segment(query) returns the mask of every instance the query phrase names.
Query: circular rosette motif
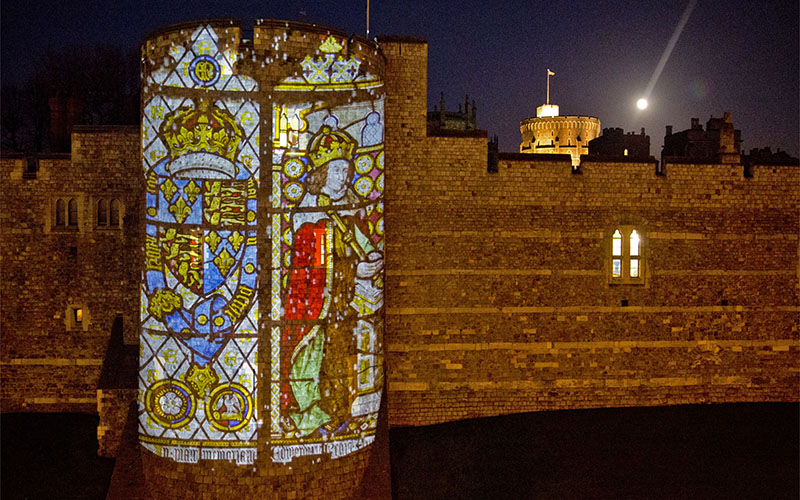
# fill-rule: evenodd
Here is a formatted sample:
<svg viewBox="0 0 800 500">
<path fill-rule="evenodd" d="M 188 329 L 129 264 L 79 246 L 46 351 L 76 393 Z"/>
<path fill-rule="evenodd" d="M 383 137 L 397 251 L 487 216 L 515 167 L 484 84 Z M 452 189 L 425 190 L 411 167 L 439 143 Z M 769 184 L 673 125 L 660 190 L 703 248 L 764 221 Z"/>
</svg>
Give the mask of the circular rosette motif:
<svg viewBox="0 0 800 500">
<path fill-rule="evenodd" d="M 179 381 L 171 380 L 162 380 L 152 385 L 145 394 L 145 404 L 147 412 L 154 421 L 165 428 L 174 429 L 185 426 L 194 416 L 197 407 L 195 396 L 187 385 Z"/>
<path fill-rule="evenodd" d="M 361 176 L 355 183 L 355 191 L 361 196 L 366 198 L 371 192 L 373 188 L 373 183 L 372 179 L 368 176 Z"/>
<path fill-rule="evenodd" d="M 355 163 L 355 170 L 360 174 L 366 174 L 371 171 L 373 166 L 373 161 L 370 155 L 365 155 L 358 158 Z"/>
<path fill-rule="evenodd" d="M 376 188 L 379 192 L 383 192 L 384 188 L 384 175 L 385 174 L 381 173 L 376 180 Z"/>
<path fill-rule="evenodd" d="M 206 87 L 214 85 L 219 81 L 221 74 L 220 65 L 214 58 L 208 55 L 200 55 L 191 62 L 188 69 L 189 74 L 193 81 L 199 85 Z"/>
<path fill-rule="evenodd" d="M 382 151 L 378 154 L 377 158 L 377 162 L 378 169 L 382 171 L 384 168 L 384 152 Z"/>
<path fill-rule="evenodd" d="M 254 404 L 249 391 L 242 385 L 235 383 L 228 383 L 217 387 L 210 394 L 205 409 L 207 418 L 213 427 L 224 432 L 232 432 L 237 431 L 248 425 L 252 417 Z"/>
<path fill-rule="evenodd" d="M 293 179 L 297 179 L 301 177 L 305 172 L 306 167 L 304 163 L 300 159 L 294 158 L 288 160 L 284 165 L 284 172 L 289 178 Z"/>
<path fill-rule="evenodd" d="M 301 183 L 294 181 L 287 183 L 284 187 L 284 193 L 287 199 L 292 202 L 296 202 L 302 198 L 304 191 L 303 185 Z"/>
</svg>

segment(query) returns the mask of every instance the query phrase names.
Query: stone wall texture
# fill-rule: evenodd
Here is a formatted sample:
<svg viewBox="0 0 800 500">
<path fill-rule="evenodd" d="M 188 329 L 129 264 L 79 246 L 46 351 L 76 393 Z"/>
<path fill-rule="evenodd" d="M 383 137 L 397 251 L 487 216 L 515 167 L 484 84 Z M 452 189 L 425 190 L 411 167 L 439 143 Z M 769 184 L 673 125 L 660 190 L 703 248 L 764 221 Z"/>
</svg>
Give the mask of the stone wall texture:
<svg viewBox="0 0 800 500">
<path fill-rule="evenodd" d="M 73 135 L 72 155 L 39 158 L 39 170 L 35 178 L 22 178 L 27 166 L 26 158 L 5 157 L 0 163 L 1 204 L 0 211 L 2 271 L 1 370 L 2 411 L 62 411 L 95 412 L 97 384 L 113 321 L 119 314 L 129 328 L 138 322 L 138 270 L 125 264 L 137 255 L 139 243 L 138 211 L 141 186 L 138 174 L 138 127 L 106 127 L 102 129 L 82 128 Z M 121 228 L 97 226 L 97 204 L 100 199 L 120 201 Z M 77 226 L 55 226 L 55 208 L 58 198 L 77 200 Z M 67 316 L 70 307 L 81 308 L 84 316 L 81 326 L 70 326 Z M 135 331 L 130 331 L 129 341 L 136 341 Z"/>
<path fill-rule="evenodd" d="M 387 119 L 387 154 L 392 159 L 387 195 L 387 328 L 386 338 L 389 414 L 391 426 L 423 425 L 468 418 L 550 409 L 753 401 L 797 401 L 800 397 L 798 381 L 798 249 L 800 168 L 757 166 L 749 179 L 741 165 L 667 164 L 664 175 L 656 175 L 656 163 L 583 161 L 579 173 L 573 173 L 569 161 L 524 160 L 518 155 L 500 155 L 498 173 L 487 173 L 486 138 L 420 137 L 426 92 L 425 79 L 413 70 L 424 67 L 425 45 L 397 45 L 388 57 L 388 74 L 394 78 L 388 101 L 402 104 Z M 610 284 L 611 236 L 621 226 L 635 227 L 642 237 L 644 284 Z"/>
<path fill-rule="evenodd" d="M 427 43 L 414 38 L 386 37 L 380 41 L 386 73 L 386 286 L 385 361 L 389 426 L 412 426 L 527 411 L 593 407 L 799 400 L 800 262 L 798 256 L 800 167 L 755 165 L 747 178 L 741 165 L 667 164 L 659 176 L 654 163 L 583 161 L 578 174 L 562 156 L 549 161 L 500 155 L 498 173 L 488 173 L 486 137 L 426 137 Z M 102 434 L 114 437 L 102 449 L 113 450 L 118 434 L 112 416 L 126 413 L 117 393 L 96 389 L 114 317 L 123 315 L 126 343 L 137 342 L 139 270 L 129 264 L 142 261 L 140 134 L 136 129 L 83 129 L 73 135 L 72 157 L 42 158 L 36 179 L 24 178 L 25 158 L 5 157 L 0 161 L 2 282 L 1 351 L 2 411 L 105 411 Z M 298 457 L 288 466 L 274 465 L 263 452 L 251 468 L 225 462 L 175 463 L 143 451 L 142 468 L 153 498 L 224 498 L 257 494 L 265 498 L 373 498 L 359 489 L 370 478 L 370 449 L 335 460 Z M 642 237 L 642 283 L 617 284 L 610 281 L 611 234 L 621 226 L 635 227 Z M 97 228 L 92 211 L 101 196 L 120 199 L 125 215 L 121 230 Z M 57 197 L 75 198 L 79 204 L 78 228 L 54 228 L 54 206 Z M 76 304 L 88 310 L 81 329 L 68 328 L 64 315 Z M 172 34 L 164 33 L 145 50 L 167 50 Z M 265 341 L 259 356 L 260 364 L 269 358 Z M 265 31 L 256 48 L 275 33 Z M 262 298 L 269 290 L 262 279 Z"/>
</svg>

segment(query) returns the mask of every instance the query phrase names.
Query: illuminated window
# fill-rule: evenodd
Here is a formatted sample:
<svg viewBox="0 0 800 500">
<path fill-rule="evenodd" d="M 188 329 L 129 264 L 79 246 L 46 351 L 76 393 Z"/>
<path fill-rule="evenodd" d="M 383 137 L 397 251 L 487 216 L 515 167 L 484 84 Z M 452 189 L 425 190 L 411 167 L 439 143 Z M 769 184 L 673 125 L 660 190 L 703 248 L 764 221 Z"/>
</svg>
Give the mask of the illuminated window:
<svg viewBox="0 0 800 500">
<path fill-rule="evenodd" d="M 616 230 L 612 238 L 612 277 L 617 278 L 621 277 L 622 269 L 622 237 L 619 230 Z"/>
<path fill-rule="evenodd" d="M 622 226 L 616 229 L 611 237 L 610 282 L 620 284 L 644 284 L 643 264 L 644 256 L 642 234 L 632 226 Z"/>
<path fill-rule="evenodd" d="M 77 202 L 74 198 L 69 200 L 68 205 L 68 214 L 67 225 L 73 227 L 77 227 L 78 223 L 78 206 Z"/>
<path fill-rule="evenodd" d="M 623 155 L 626 156 L 628 156 L 629 152 L 628 154 L 628 149 L 626 149 L 628 148 L 624 149 Z"/>
<path fill-rule="evenodd" d="M 66 202 L 62 199 L 56 199 L 55 220 L 55 225 L 61 227 L 65 226 L 66 216 Z"/>
<path fill-rule="evenodd" d="M 88 331 L 88 314 L 84 305 L 71 305 L 67 307 L 65 322 L 68 330 L 79 331 L 77 330 Z"/>
</svg>

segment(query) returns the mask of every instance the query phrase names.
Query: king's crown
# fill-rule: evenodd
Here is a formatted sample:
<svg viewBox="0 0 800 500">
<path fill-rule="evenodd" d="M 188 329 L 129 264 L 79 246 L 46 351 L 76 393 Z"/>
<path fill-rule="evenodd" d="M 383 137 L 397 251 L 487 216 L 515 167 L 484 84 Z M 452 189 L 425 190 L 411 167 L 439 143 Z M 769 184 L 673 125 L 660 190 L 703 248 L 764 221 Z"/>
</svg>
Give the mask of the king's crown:
<svg viewBox="0 0 800 500">
<path fill-rule="evenodd" d="M 169 150 L 171 162 L 184 154 L 203 152 L 220 156 L 234 164 L 238 147 L 243 138 L 243 131 L 234 118 L 229 112 L 215 105 L 211 105 L 205 100 L 199 100 L 195 108 L 188 106 L 181 107 L 169 113 L 161 124 L 160 133 Z"/>
<path fill-rule="evenodd" d="M 321 130 L 311 141 L 309 149 L 309 158 L 314 167 L 319 167 L 330 161 L 337 159 L 342 159 L 351 160 L 353 150 L 356 142 L 345 133 L 340 131 L 335 131 L 328 125 L 324 125 Z"/>
</svg>

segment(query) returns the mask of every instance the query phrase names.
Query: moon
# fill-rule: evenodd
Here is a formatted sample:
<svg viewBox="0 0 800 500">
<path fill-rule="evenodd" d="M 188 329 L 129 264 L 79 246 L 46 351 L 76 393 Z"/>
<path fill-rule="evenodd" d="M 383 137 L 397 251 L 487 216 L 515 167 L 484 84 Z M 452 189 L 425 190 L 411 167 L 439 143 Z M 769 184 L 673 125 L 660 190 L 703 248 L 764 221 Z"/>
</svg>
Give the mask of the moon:
<svg viewBox="0 0 800 500">
<path fill-rule="evenodd" d="M 640 98 L 637 102 L 637 107 L 638 109 L 643 110 L 647 108 L 648 107 L 648 103 L 647 99 L 643 98 Z"/>
</svg>

